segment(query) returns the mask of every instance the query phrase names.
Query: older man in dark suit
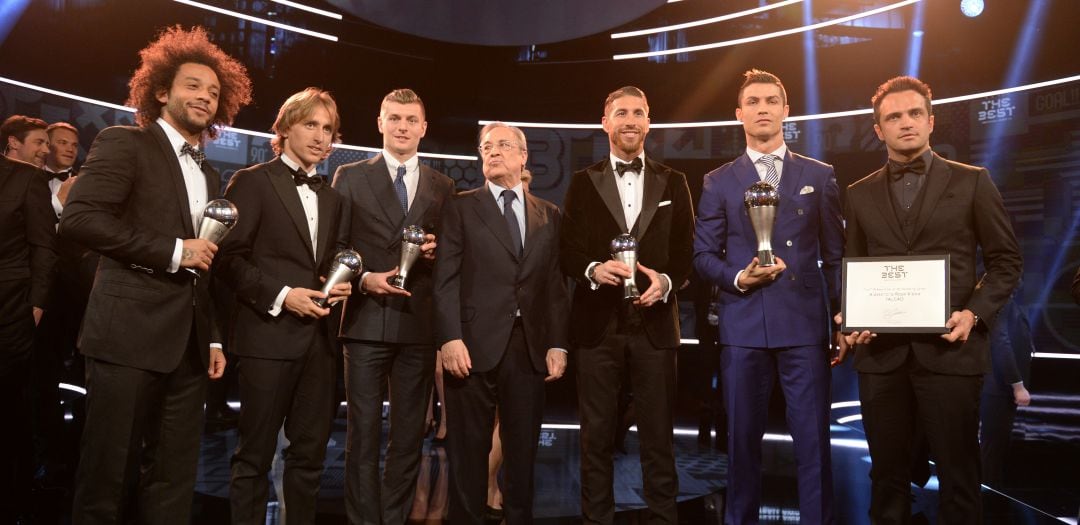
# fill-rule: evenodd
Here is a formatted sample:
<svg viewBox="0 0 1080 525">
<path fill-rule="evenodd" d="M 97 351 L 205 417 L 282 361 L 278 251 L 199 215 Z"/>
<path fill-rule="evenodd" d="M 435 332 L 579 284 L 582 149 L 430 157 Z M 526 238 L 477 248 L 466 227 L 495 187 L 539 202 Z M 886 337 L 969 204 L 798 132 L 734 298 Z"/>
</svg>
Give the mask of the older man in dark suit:
<svg viewBox="0 0 1080 525">
<path fill-rule="evenodd" d="M 679 318 L 675 291 L 690 277 L 694 215 L 685 175 L 645 156 L 644 143 L 649 127 L 649 108 L 644 92 L 628 85 L 607 95 L 602 123 L 610 139 L 610 157 L 573 175 L 565 200 L 566 218 L 561 241 L 561 266 L 565 274 L 578 282 L 573 297 L 571 335 L 578 361 L 577 377 L 581 423 L 582 512 L 586 523 L 611 523 L 614 516 L 613 477 L 614 438 L 619 421 L 617 408 L 622 376 L 628 375 L 634 398 L 644 482 L 644 498 L 653 519 L 675 524 L 678 481 L 673 452 L 673 407 L 675 395 L 675 354 L 680 342 Z M 632 268 L 610 258 L 610 240 L 623 233 L 630 233 L 639 241 L 638 268 Z M 631 303 L 623 299 L 622 283 L 633 271 L 644 288 L 639 299 Z"/>
<path fill-rule="evenodd" d="M 427 129 L 423 101 L 410 89 L 396 89 L 383 98 L 377 123 L 383 138 L 383 152 L 371 159 L 339 167 L 333 185 L 343 195 L 343 215 L 339 245 L 354 247 L 364 258 L 365 272 L 357 281 L 358 293 L 347 299 L 339 335 L 344 344 L 348 410 L 345 495 L 346 512 L 351 523 L 403 524 L 409 515 L 418 474 L 426 422 L 425 418 L 435 370 L 436 348 L 433 331 L 431 264 L 442 204 L 453 191 L 453 180 L 419 161 L 418 146 Z M 403 228 L 414 224 L 427 230 L 427 242 L 421 248 L 425 256 L 409 272 L 404 290 L 392 286 L 388 280 L 398 274 Z M 388 389 L 390 398 L 390 434 L 383 475 L 380 483 L 379 468 L 382 422 L 382 402 Z"/>
<path fill-rule="evenodd" d="M 872 462 L 870 520 L 879 524 L 906 523 L 910 518 L 910 487 L 912 428 L 921 422 L 940 481 L 939 522 L 944 523 L 982 523 L 978 432 L 980 393 L 984 374 L 990 370 L 989 334 L 996 316 L 1018 283 L 1023 263 L 1002 199 L 986 169 L 947 160 L 933 153 L 928 142 L 934 126 L 930 87 L 913 77 L 896 77 L 882 84 L 872 98 L 876 133 L 888 149 L 888 165 L 848 187 L 845 216 L 847 222 L 846 257 L 884 257 L 929 254 L 949 254 L 951 314 L 944 324 L 945 334 L 874 334 L 868 331 L 847 334 L 841 338 L 841 355 L 855 344 L 854 364 L 859 373 L 860 402 Z M 976 272 L 976 253 L 981 250 L 986 272 L 981 278 Z"/>
<path fill-rule="evenodd" d="M 483 523 L 487 489 L 487 467 L 496 407 L 498 403 L 504 458 L 504 510 L 507 524 L 532 523 L 534 463 L 545 398 L 544 383 L 562 377 L 566 366 L 566 331 L 567 299 L 565 283 L 558 267 L 560 214 L 557 207 L 525 191 L 520 179 L 528 154 L 526 139 L 520 129 L 496 122 L 483 127 L 479 139 L 486 185 L 450 198 L 443 207 L 439 254 L 435 270 L 436 333 L 446 374 L 451 490 L 450 522 L 457 524 Z"/>
<path fill-rule="evenodd" d="M 335 328 L 329 321 L 330 307 L 351 293 L 351 283 L 340 283 L 330 290 L 329 299 L 319 290 L 336 252 L 341 198 L 315 170 L 337 139 L 340 122 L 336 103 L 328 92 L 311 87 L 288 98 L 281 108 L 273 127 L 275 134 L 272 144 L 278 158 L 234 174 L 224 196 L 236 206 L 241 220 L 222 243 L 215 272 L 238 297 L 229 345 L 237 360 L 240 391 L 239 443 L 233 456 L 230 492 L 233 524 L 262 524 L 265 520 L 269 473 L 282 423 L 289 444 L 285 451 L 284 490 L 290 522 L 314 523 L 317 497 L 335 406 Z M 314 299 L 328 299 L 326 307 L 315 304 Z"/>
<path fill-rule="evenodd" d="M 207 280 L 186 269 L 208 272 L 218 246 L 196 237 L 196 228 L 207 201 L 219 195 L 219 175 L 206 161 L 200 145 L 250 101 L 250 84 L 244 67 L 212 44 L 203 28 L 187 31 L 176 27 L 165 30 L 155 42 L 141 51 L 141 65 L 132 78 L 128 104 L 135 107 L 138 127 L 112 127 L 99 133 L 65 207 L 59 233 L 102 255 L 84 320 L 79 345 L 86 359 L 87 412 L 72 512 L 75 524 L 118 523 L 135 516 L 141 523 L 188 524 L 195 480 L 207 376 L 219 377 L 225 366 L 221 347 L 210 348 L 216 337 Z M 138 485 L 138 505 L 128 502 L 127 488 Z"/>
</svg>

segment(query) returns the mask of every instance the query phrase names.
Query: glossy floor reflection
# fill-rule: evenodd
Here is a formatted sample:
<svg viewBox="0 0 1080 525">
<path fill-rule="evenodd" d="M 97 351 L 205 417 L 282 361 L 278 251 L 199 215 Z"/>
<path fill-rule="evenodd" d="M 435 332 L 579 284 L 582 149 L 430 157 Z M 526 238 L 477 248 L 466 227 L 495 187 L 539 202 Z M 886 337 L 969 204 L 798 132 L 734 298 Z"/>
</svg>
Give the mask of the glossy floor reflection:
<svg viewBox="0 0 1080 525">
<path fill-rule="evenodd" d="M 579 523 L 578 431 L 571 425 L 553 425 L 543 430 L 537 466 L 535 513 L 539 523 Z M 680 475 L 680 522 L 690 524 L 722 524 L 723 499 L 726 471 L 726 456 L 710 447 L 699 445 L 696 431 L 676 432 L 677 462 Z M 869 506 L 869 457 L 858 426 L 833 425 L 833 460 L 837 524 L 867 524 L 866 514 Z M 1030 523 L 1062 523 L 1057 517 L 1072 517 L 1078 503 L 1077 483 L 1061 485 L 1056 493 L 1019 487 L 983 488 L 985 524 Z M 764 442 L 764 474 L 761 523 L 799 523 L 791 441 L 785 434 L 768 434 Z M 235 445 L 235 430 L 225 430 L 205 435 L 196 501 L 198 523 L 228 523 L 228 455 Z M 448 471 L 445 449 L 427 442 L 410 521 L 417 523 L 442 523 L 446 515 Z M 626 439 L 627 454 L 616 457 L 616 482 L 617 520 L 621 523 L 637 523 L 644 520 L 636 436 L 632 431 Z M 320 496 L 319 523 L 334 524 L 345 523 L 342 497 L 344 421 L 338 420 L 330 443 Z M 936 523 L 937 480 L 933 477 L 925 488 L 912 487 L 914 523 Z M 1034 459 L 1056 448 L 1020 443 L 1019 453 Z M 281 523 L 277 497 L 272 496 L 267 515 L 267 524 Z M 1010 472 L 1010 478 L 1019 478 L 1026 469 L 1019 467 Z"/>
</svg>

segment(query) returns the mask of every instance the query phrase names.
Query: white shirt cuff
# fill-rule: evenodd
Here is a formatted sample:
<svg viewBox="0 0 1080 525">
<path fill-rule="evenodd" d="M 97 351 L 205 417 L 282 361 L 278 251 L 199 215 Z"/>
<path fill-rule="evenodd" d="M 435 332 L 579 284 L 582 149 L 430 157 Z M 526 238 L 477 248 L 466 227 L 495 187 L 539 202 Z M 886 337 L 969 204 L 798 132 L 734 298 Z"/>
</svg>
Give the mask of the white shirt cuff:
<svg viewBox="0 0 1080 525">
<path fill-rule="evenodd" d="M 281 313 L 283 304 L 286 296 L 290 292 L 292 288 L 287 286 L 284 286 L 275 299 L 272 306 L 268 312 L 271 316 L 277 317 Z"/>
<path fill-rule="evenodd" d="M 367 295 L 367 292 L 364 290 L 363 285 L 364 280 L 372 271 L 363 271 L 360 276 L 358 281 L 359 287 L 359 293 Z"/>
<path fill-rule="evenodd" d="M 744 273 L 745 270 L 740 270 L 736 275 L 733 284 L 734 287 L 741 292 L 745 293 L 748 290 L 739 286 L 739 280 L 740 276 Z"/>
<path fill-rule="evenodd" d="M 175 273 L 179 270 L 183 249 L 183 240 L 178 238 L 177 238 L 171 262 L 170 263 L 166 270 L 169 273 Z"/>
<path fill-rule="evenodd" d="M 585 273 L 586 278 L 590 285 L 590 290 L 596 290 L 599 288 L 599 284 L 594 280 L 590 276 L 594 267 L 600 265 L 600 262 L 591 262 L 587 267 Z"/>
<path fill-rule="evenodd" d="M 552 348 L 549 350 L 555 350 L 561 352 L 565 354 L 568 354 L 568 350 L 563 348 L 559 348 L 555 347 L 556 348 Z"/>
<path fill-rule="evenodd" d="M 223 347 L 221 343 L 210 343 L 210 348 L 215 348 L 221 350 L 223 350 Z"/>
</svg>

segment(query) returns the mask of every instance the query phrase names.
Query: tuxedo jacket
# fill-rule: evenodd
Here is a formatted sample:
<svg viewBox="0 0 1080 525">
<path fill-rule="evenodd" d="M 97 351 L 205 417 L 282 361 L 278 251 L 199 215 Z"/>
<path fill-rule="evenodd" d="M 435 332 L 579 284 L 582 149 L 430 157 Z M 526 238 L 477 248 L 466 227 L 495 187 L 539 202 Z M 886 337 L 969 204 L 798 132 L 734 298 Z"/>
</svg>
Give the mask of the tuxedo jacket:
<svg viewBox="0 0 1080 525">
<path fill-rule="evenodd" d="M 532 364 L 538 373 L 546 373 L 546 354 L 549 348 L 567 348 L 566 331 L 568 299 L 564 280 L 559 270 L 559 233 L 561 218 L 558 207 L 525 191 L 525 212 L 524 251 L 522 256 L 512 240 L 506 219 L 487 185 L 451 197 L 443 205 L 441 230 L 434 278 L 436 340 L 439 345 L 454 339 L 462 339 L 469 350 L 473 374 L 492 370 L 500 361 L 507 347 L 516 318 L 515 312 L 519 311 Z"/>
<path fill-rule="evenodd" d="M 624 304 L 622 286 L 601 286 L 593 291 L 586 276 L 587 267 L 593 262 L 603 263 L 611 258 L 610 241 L 620 234 L 631 233 L 639 242 L 638 260 L 641 264 L 659 273 L 667 274 L 671 280 L 672 290 L 666 302 L 658 302 L 650 307 L 641 309 L 645 331 L 651 343 L 657 348 L 676 348 L 680 342 L 679 319 L 676 292 L 689 276 L 691 271 L 694 228 L 691 198 L 684 174 L 646 157 L 643 176 L 644 183 L 642 208 L 635 225 L 626 225 L 614 172 L 607 157 L 603 161 L 573 174 L 564 202 L 565 216 L 561 242 L 561 266 L 564 273 L 578 283 L 574 291 L 571 318 L 571 339 L 576 345 L 593 346 L 599 344 L 612 318 Z M 641 272 L 637 272 L 635 281 L 643 292 L 651 283 Z"/>
<path fill-rule="evenodd" d="M 339 167 L 334 177 L 333 186 L 342 196 L 342 225 L 339 235 L 339 245 L 352 247 L 363 257 L 364 271 L 386 272 L 399 265 L 402 229 L 409 225 L 421 226 L 428 233 L 436 234 L 441 254 L 440 215 L 444 201 L 454 192 L 454 183 L 450 178 L 421 163 L 420 174 L 415 195 L 407 216 L 403 213 L 383 156 L 379 155 L 373 158 Z M 347 340 L 421 345 L 434 343 L 433 331 L 432 264 L 421 257 L 408 272 L 406 287 L 412 297 L 394 296 L 378 297 L 361 293 L 357 280 L 354 292 L 345 303 L 339 336 Z"/>
<path fill-rule="evenodd" d="M 56 217 L 51 205 L 49 189 L 38 168 L 26 163 L 0 156 L 0 285 L 6 289 L 17 284 L 29 290 L 28 296 L 24 293 L 17 296 L 6 294 L 0 297 L 0 319 L 10 320 L 20 316 L 31 316 L 31 307 L 46 308 L 56 259 L 55 242 Z"/>
<path fill-rule="evenodd" d="M 745 190 L 761 180 L 750 158 L 745 154 L 706 175 L 698 211 L 694 265 L 699 274 L 711 284 L 720 288 L 717 298 L 720 321 L 719 342 L 725 345 L 756 348 L 775 348 L 827 344 L 830 332 L 830 308 L 839 304 L 841 263 L 844 237 L 838 189 L 832 166 L 788 151 L 785 155 L 779 188 L 779 199 L 771 241 L 773 251 L 788 266 L 776 281 L 742 292 L 735 287 L 735 277 L 757 254 L 757 238 L 744 203 Z"/>
<path fill-rule="evenodd" d="M 236 355 L 275 359 L 295 359 L 307 354 L 321 329 L 331 340 L 334 335 L 325 319 L 299 318 L 283 308 L 276 316 L 269 315 L 275 300 L 285 286 L 318 290 L 322 288 L 320 277 L 326 277 L 336 251 L 337 232 L 341 218 L 341 199 L 335 190 L 324 184 L 316 191 L 318 219 L 315 248 L 312 244 L 307 219 L 291 170 L 280 158 L 235 172 L 228 185 L 224 197 L 236 206 L 239 218 L 235 227 L 222 242 L 214 263 L 214 272 L 235 294 L 237 299 L 229 332 L 230 351 Z"/>
<path fill-rule="evenodd" d="M 856 348 L 854 363 L 858 371 L 872 373 L 887 373 L 903 364 L 911 351 L 921 365 L 934 372 L 958 375 L 980 375 L 990 370 L 988 328 L 992 328 L 996 315 L 1016 287 L 1022 271 L 1022 258 L 1001 197 L 986 169 L 947 160 L 934 154 L 923 184 L 923 198 L 911 239 L 905 236 L 895 212 L 889 187 L 888 170 L 884 167 L 849 186 L 846 197 L 845 217 L 847 224 L 846 257 L 949 254 L 951 311 L 969 309 L 981 319 L 966 342 L 948 343 L 937 334 L 880 334 L 870 343 Z M 981 278 L 976 273 L 976 253 L 980 248 L 987 273 Z"/>
<path fill-rule="evenodd" d="M 218 339 L 207 278 L 198 278 L 183 269 L 168 274 L 177 239 L 196 238 L 187 192 L 178 158 L 161 127 L 155 123 L 147 127 L 113 127 L 105 129 L 95 138 L 76 184 L 72 186 L 60 223 L 59 233 L 102 255 L 88 302 L 78 346 L 84 355 L 110 363 L 158 372 L 175 370 L 188 346 L 189 338 L 193 333 L 204 363 L 208 363 L 210 339 Z M 206 161 L 202 166 L 209 200 L 220 194 L 219 174 Z"/>
</svg>

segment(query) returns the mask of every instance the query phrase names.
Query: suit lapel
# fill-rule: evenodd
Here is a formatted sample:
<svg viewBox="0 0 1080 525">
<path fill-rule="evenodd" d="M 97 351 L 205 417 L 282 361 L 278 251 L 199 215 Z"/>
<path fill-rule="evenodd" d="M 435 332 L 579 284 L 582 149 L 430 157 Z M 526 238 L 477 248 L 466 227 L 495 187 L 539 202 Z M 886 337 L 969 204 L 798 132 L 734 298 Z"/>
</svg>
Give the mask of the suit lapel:
<svg viewBox="0 0 1080 525">
<path fill-rule="evenodd" d="M 372 160 L 366 171 L 366 176 L 369 186 L 376 201 L 384 213 L 389 224 L 395 225 L 399 228 L 403 226 L 405 215 L 401 208 L 393 183 L 390 178 L 386 162 L 381 154 Z"/>
<path fill-rule="evenodd" d="M 315 256 L 316 266 L 320 267 L 323 262 L 323 254 L 331 253 L 326 250 L 330 245 L 331 240 L 329 239 L 330 227 L 336 219 L 333 206 L 334 200 L 333 189 L 327 184 L 323 184 L 317 193 L 318 221 L 318 226 L 316 235 L 317 241 L 318 252 Z"/>
<path fill-rule="evenodd" d="M 524 246 L 523 260 L 529 256 L 535 243 L 536 235 L 544 223 L 544 218 L 536 199 L 530 192 L 524 192 L 525 200 L 526 228 Z"/>
<path fill-rule="evenodd" d="M 658 206 L 667 184 L 670 170 L 648 159 L 644 166 L 643 181 L 644 186 L 642 207 L 637 220 L 637 235 L 639 239 L 644 237 L 651 222 L 657 210 Z"/>
<path fill-rule="evenodd" d="M 897 238 L 909 242 L 903 232 L 891 201 L 888 188 L 887 168 L 883 167 L 871 176 L 874 178 L 870 181 L 871 195 L 874 204 L 881 216 L 893 231 Z"/>
<path fill-rule="evenodd" d="M 794 197 L 798 195 L 802 178 L 802 173 L 804 165 L 802 161 L 797 157 L 793 155 L 789 149 L 785 157 L 778 191 L 780 199 L 780 209 L 785 209 L 786 205 L 790 205 Z"/>
<path fill-rule="evenodd" d="M 744 196 L 746 190 L 756 183 L 761 181 L 757 171 L 748 155 L 745 153 L 735 160 L 734 167 L 734 175 L 738 182 L 737 186 L 742 192 L 737 195 L 738 201 L 738 208 L 742 211 L 739 215 L 744 237 L 750 239 L 756 239 L 756 234 L 754 231 L 744 204 L 745 201 Z"/>
<path fill-rule="evenodd" d="M 181 222 L 183 226 L 186 238 L 194 238 L 195 234 L 189 198 L 186 185 L 180 165 L 177 152 L 173 150 L 170 142 L 158 123 L 148 127 L 148 128 L 160 147 L 166 163 L 169 167 L 169 175 L 175 189 L 181 214 Z"/>
<path fill-rule="evenodd" d="M 267 174 L 275 191 L 285 208 L 312 259 L 316 258 L 310 238 L 310 234 L 302 204 L 290 171 L 281 159 L 277 158 L 268 168 Z"/>
<path fill-rule="evenodd" d="M 474 209 L 479 218 L 494 235 L 509 253 L 517 260 L 520 249 L 513 243 L 506 220 L 491 193 L 486 183 L 473 194 L 473 198 L 479 201 Z"/>
<path fill-rule="evenodd" d="M 621 201 L 615 179 L 615 174 L 611 166 L 609 161 L 605 160 L 602 164 L 603 168 L 601 170 L 589 169 L 589 175 L 601 198 L 616 221 L 623 233 L 629 232 L 629 226 L 626 224 L 625 215 L 622 210 Z"/>
<path fill-rule="evenodd" d="M 930 169 L 925 176 L 923 201 L 921 205 L 917 219 L 913 237 L 910 241 L 914 241 L 926 225 L 937 206 L 938 202 L 943 195 L 951 177 L 951 170 L 944 159 L 933 153 Z"/>
<path fill-rule="evenodd" d="M 432 180 L 434 176 L 431 170 L 426 166 L 422 164 L 419 167 L 419 174 L 417 188 L 405 220 L 406 224 L 413 224 L 425 227 L 422 223 L 427 209 L 431 205 L 434 200 L 432 188 L 434 184 Z M 396 192 L 395 194 L 395 203 L 396 201 Z"/>
</svg>

